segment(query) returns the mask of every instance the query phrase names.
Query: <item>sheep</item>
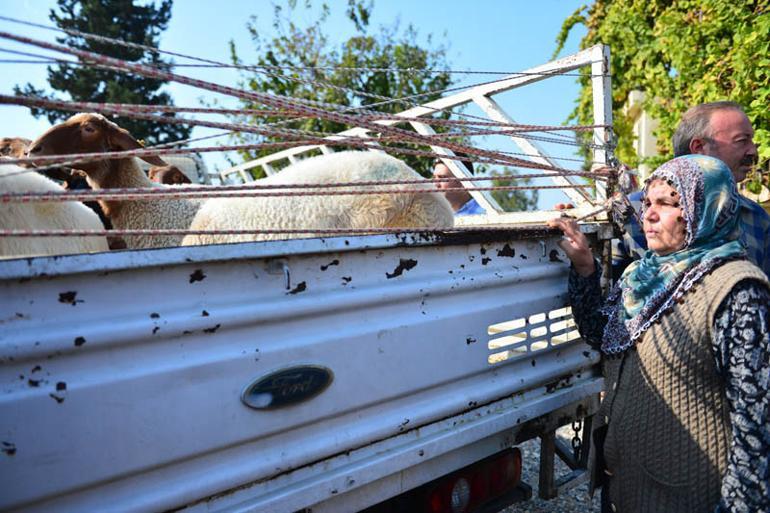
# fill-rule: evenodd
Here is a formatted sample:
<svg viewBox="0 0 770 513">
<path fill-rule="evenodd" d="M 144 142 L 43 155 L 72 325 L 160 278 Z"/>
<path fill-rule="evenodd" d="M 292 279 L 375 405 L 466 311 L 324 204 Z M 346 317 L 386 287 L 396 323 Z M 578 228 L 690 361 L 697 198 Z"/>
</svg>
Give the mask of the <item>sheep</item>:
<svg viewBox="0 0 770 513">
<path fill-rule="evenodd" d="M 83 176 L 75 175 L 62 168 L 51 168 L 37 171 L 42 175 L 61 183 L 65 190 L 91 190 Z M 5 156 L 15 158 L 22 158 L 26 157 L 27 149 L 32 141 L 28 139 L 19 137 L 9 138 L 7 137 L 0 139 L 0 156 Z M 97 202 L 91 201 L 83 203 L 96 212 L 103 224 L 107 229 L 111 229 L 112 225 Z M 33 164 L 19 164 L 25 168 L 34 168 Z"/>
<path fill-rule="evenodd" d="M 51 128 L 29 145 L 29 156 L 61 155 L 74 153 L 116 151 L 142 148 L 141 144 L 126 131 L 100 114 L 92 113 L 80 113 Z M 187 229 L 202 201 L 190 199 L 164 199 L 155 200 L 138 200 L 122 201 L 100 200 L 99 204 L 110 219 L 115 229 Z M 149 187 L 165 187 L 150 180 L 133 157 L 120 159 L 106 159 L 78 164 L 78 168 L 84 173 L 89 185 L 94 189 Z M 127 248 L 132 249 L 178 246 L 182 239 L 182 235 L 143 235 L 124 237 Z M 142 158 L 153 166 L 166 166 L 165 162 L 157 157 L 149 156 Z"/>
<path fill-rule="evenodd" d="M 0 203 L 0 226 L 5 229 L 40 230 L 68 229 L 77 230 L 104 230 L 104 227 L 96 214 L 79 201 L 58 202 Z M 56 255 L 76 253 L 109 251 L 106 237 L 102 236 L 76 237 L 0 237 L 0 258 L 16 258 L 26 256 Z M 33 171 L 11 164 L 4 164 L 0 160 L 0 192 L 33 192 L 62 191 L 62 187 L 51 180 Z"/>
<path fill-rule="evenodd" d="M 267 230 L 316 228 L 321 229 L 359 229 L 385 227 L 424 227 L 447 228 L 453 226 L 453 211 L 449 203 L 429 180 L 422 184 L 386 185 L 365 187 L 369 189 L 397 189 L 420 188 L 436 190 L 436 194 L 424 193 L 386 193 L 374 195 L 346 195 L 291 197 L 238 197 L 209 199 L 200 209 L 190 224 L 190 230 L 242 229 Z M 388 180 L 419 180 L 421 176 L 400 160 L 379 152 L 344 151 L 305 159 L 255 184 L 331 183 Z M 192 235 L 183 238 L 182 245 L 191 245 L 293 238 L 299 235 L 275 234 L 224 235 Z"/>
<path fill-rule="evenodd" d="M 259 230 L 303 229 L 308 228 L 328 229 L 429 226 L 439 228 L 452 227 L 453 214 L 448 202 L 430 181 L 423 184 L 386 185 L 379 188 L 427 188 L 435 191 L 435 195 L 426 193 L 335 196 L 281 197 L 230 197 L 205 200 L 166 199 L 162 200 L 99 201 L 116 229 L 160 229 L 167 228 L 209 230 L 241 228 Z M 419 175 L 401 161 L 381 153 L 352 151 L 332 154 L 307 159 L 257 183 L 263 184 L 348 182 L 405 179 L 420 179 Z M 29 156 L 139 149 L 140 144 L 125 130 L 98 114 L 79 113 L 47 131 L 29 146 Z M 151 181 L 140 168 L 135 158 L 107 159 L 77 165 L 86 175 L 90 185 L 95 189 L 162 186 Z M 292 238 L 294 234 L 255 234 L 236 236 L 210 234 L 206 235 L 171 236 L 155 235 L 125 237 L 127 245 L 130 249 L 186 245 Z M 157 157 L 146 157 L 145 161 L 155 166 L 166 166 L 165 162 Z"/>
<path fill-rule="evenodd" d="M 5 156 L 15 158 L 25 158 L 26 149 L 31 141 L 29 139 L 18 137 L 4 137 L 0 139 L 0 156 Z"/>
<path fill-rule="evenodd" d="M 172 185 L 191 184 L 192 182 L 189 177 L 182 172 L 177 166 L 171 165 L 164 166 L 152 166 L 147 173 L 151 181 L 162 184 Z"/>
</svg>

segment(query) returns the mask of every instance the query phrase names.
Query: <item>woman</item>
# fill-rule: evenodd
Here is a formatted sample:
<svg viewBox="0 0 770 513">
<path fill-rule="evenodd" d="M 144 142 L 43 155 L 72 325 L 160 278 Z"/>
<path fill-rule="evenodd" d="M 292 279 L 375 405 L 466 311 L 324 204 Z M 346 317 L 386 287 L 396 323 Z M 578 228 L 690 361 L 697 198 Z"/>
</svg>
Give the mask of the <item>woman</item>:
<svg viewBox="0 0 770 513">
<path fill-rule="evenodd" d="M 561 246 L 573 262 L 568 286 L 574 315 L 583 338 L 603 352 L 606 393 L 598 415 L 608 424 L 602 452 L 607 480 L 603 496 L 603 510 L 629 512 L 770 511 L 770 397 L 770 286 L 762 270 L 748 262 L 738 238 L 738 194 L 729 169 L 722 162 L 709 156 L 692 155 L 673 159 L 657 169 L 646 183 L 642 221 L 649 249 L 642 259 L 629 265 L 602 305 L 598 268 L 586 240 L 573 219 L 561 218 L 549 223 L 566 234 Z"/>
</svg>

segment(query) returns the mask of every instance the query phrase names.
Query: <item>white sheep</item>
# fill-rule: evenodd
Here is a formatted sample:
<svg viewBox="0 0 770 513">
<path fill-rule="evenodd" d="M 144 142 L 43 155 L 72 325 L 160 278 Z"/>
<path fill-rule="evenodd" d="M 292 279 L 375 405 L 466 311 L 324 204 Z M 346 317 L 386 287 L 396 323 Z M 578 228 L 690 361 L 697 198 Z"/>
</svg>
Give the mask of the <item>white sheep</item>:
<svg viewBox="0 0 770 513">
<path fill-rule="evenodd" d="M 159 200 L 99 201 L 115 229 L 162 229 L 167 228 L 201 230 L 247 229 L 252 230 L 378 228 L 383 227 L 423 227 L 444 228 L 453 226 L 453 214 L 449 203 L 430 181 L 418 184 L 396 185 L 381 185 L 380 189 L 424 188 L 436 193 L 387 193 L 371 195 L 282 197 L 229 197 L 204 200 L 164 199 Z M 328 183 L 407 179 L 421 179 L 419 175 L 400 160 L 381 153 L 349 151 L 309 158 L 257 183 L 262 184 Z M 81 113 L 50 129 L 29 146 L 29 156 L 59 155 L 84 152 L 101 152 L 142 148 L 140 144 L 125 130 L 98 114 Z M 163 187 L 150 181 L 133 158 L 107 159 L 77 165 L 86 174 L 89 184 L 95 189 L 142 187 Z M 154 235 L 125 237 L 128 248 L 141 248 L 219 243 L 291 238 L 309 235 L 294 234 L 204 235 L 173 236 Z M 154 166 L 164 166 L 166 162 L 156 157 L 148 157 L 143 159 Z"/>
<path fill-rule="evenodd" d="M 210 199 L 200 209 L 191 223 L 190 230 L 245 229 L 253 230 L 310 229 L 360 229 L 384 227 L 420 227 L 447 228 L 453 226 L 453 209 L 440 191 L 427 179 L 424 183 L 414 184 L 349 187 L 342 190 L 373 189 L 430 189 L 436 193 L 387 193 L 371 195 L 351 195 L 276 197 L 239 197 Z M 306 159 L 254 184 L 260 185 L 310 183 L 316 184 L 388 180 L 419 180 L 421 176 L 400 160 L 379 152 L 345 151 Z M 228 235 L 187 235 L 181 245 L 191 245 L 293 238 L 314 235 L 268 234 Z"/>
<path fill-rule="evenodd" d="M 99 114 L 91 113 L 80 113 L 51 128 L 29 145 L 29 157 L 52 155 L 130 150 L 143 147 L 128 132 Z M 100 200 L 99 203 L 115 229 L 184 229 L 188 228 L 202 200 L 161 198 L 157 200 L 126 200 L 120 201 Z M 100 189 L 151 187 L 166 187 L 150 180 L 133 157 L 120 159 L 104 159 L 92 162 L 78 164 L 78 168 L 84 172 L 90 186 L 95 190 Z M 124 237 L 127 247 L 131 249 L 178 246 L 182 239 L 182 235 L 143 235 Z M 142 157 L 145 161 L 156 166 L 166 166 L 165 162 L 157 157 Z"/>
<path fill-rule="evenodd" d="M 105 230 L 96 213 L 81 203 L 74 201 L 62 202 L 0 203 L 0 226 L 4 229 L 37 230 L 58 230 L 62 229 L 81 230 Z M 26 256 L 55 255 L 90 252 L 108 251 L 107 237 L 101 236 L 77 237 L 20 237 L 0 236 L 0 258 L 16 258 Z M 33 171 L 14 165 L 0 163 L 0 193 L 11 192 L 63 192 L 63 188 L 51 180 Z"/>
</svg>

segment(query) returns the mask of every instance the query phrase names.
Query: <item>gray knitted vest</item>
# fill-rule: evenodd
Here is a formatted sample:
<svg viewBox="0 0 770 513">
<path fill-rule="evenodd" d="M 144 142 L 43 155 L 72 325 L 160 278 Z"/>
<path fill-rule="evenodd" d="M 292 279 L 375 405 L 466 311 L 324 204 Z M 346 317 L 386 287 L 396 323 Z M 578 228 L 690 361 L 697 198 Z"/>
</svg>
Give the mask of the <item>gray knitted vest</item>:
<svg viewBox="0 0 770 513">
<path fill-rule="evenodd" d="M 647 330 L 638 344 L 618 357 L 605 359 L 604 366 L 607 393 L 599 411 L 600 418 L 609 418 L 609 427 L 604 446 L 604 453 L 610 476 L 609 498 L 619 512 L 679 513 L 712 511 L 720 498 L 721 480 L 726 468 L 731 439 L 728 407 L 722 381 L 716 370 L 711 343 L 715 311 L 735 284 L 749 278 L 769 283 L 760 269 L 745 260 L 727 262 L 713 271 L 686 293 L 683 299 Z"/>
</svg>

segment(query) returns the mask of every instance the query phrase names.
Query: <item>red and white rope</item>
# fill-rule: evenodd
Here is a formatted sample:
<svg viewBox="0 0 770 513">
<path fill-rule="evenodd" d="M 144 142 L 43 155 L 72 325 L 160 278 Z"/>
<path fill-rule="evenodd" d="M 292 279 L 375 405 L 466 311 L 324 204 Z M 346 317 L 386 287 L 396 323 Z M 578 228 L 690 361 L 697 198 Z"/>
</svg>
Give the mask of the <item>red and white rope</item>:
<svg viewBox="0 0 770 513">
<path fill-rule="evenodd" d="M 112 200 L 134 201 L 138 200 L 185 199 L 253 197 L 287 197 L 365 195 L 394 194 L 440 194 L 444 192 L 434 188 L 374 189 L 340 190 L 319 190 L 270 192 L 264 191 L 243 191 L 236 193 L 226 190 L 213 190 L 199 191 L 197 187 L 172 187 L 166 188 L 145 189 L 146 192 L 135 192 L 124 189 L 104 189 L 96 191 L 33 192 L 19 192 L 0 194 L 0 203 L 17 203 L 40 202 L 72 201 Z M 457 190 L 476 191 L 506 191 L 574 188 L 579 189 L 591 188 L 591 185 L 572 185 L 568 186 L 554 185 L 542 185 L 538 186 L 513 186 L 467 187 L 456 188 Z"/>
<path fill-rule="evenodd" d="M 8 39 L 77 56 L 83 60 L 118 67 L 141 75 L 166 81 L 173 81 L 215 92 L 263 104 L 271 107 L 287 109 L 310 116 L 329 120 L 353 126 L 359 126 L 376 132 L 399 136 L 410 142 L 430 145 L 432 140 L 428 137 L 395 127 L 377 124 L 368 120 L 342 113 L 331 112 L 301 104 L 295 101 L 269 94 L 240 90 L 172 73 L 141 64 L 133 63 L 77 49 L 49 43 L 31 38 L 8 33 L 4 31 L 0 33 L 0 38 Z M 523 167 L 532 167 L 532 163 L 511 157 L 507 157 L 491 151 L 449 141 L 441 141 L 440 146 L 456 152 L 465 152 L 466 154 L 500 159 L 511 165 L 517 165 Z"/>
<path fill-rule="evenodd" d="M 112 108 L 125 114 L 142 113 L 182 113 L 240 115 L 249 115 L 271 117 L 281 116 L 300 117 L 297 113 L 288 110 L 264 109 L 235 109 L 204 107 L 187 107 L 168 105 L 133 104 L 119 103 L 103 103 L 51 100 L 44 98 L 25 95 L 0 95 L 0 104 L 9 104 L 62 109 L 74 111 L 100 111 Z M 370 119 L 381 121 L 388 120 L 403 122 L 417 122 L 427 125 L 457 127 L 494 127 L 509 133 L 570 131 L 577 132 L 591 131 L 597 128 L 603 128 L 608 125 L 538 125 L 475 120 L 446 119 L 427 117 L 406 117 L 372 111 L 366 115 Z M 316 133 L 316 135 L 331 136 L 339 134 L 333 133 Z M 188 123 L 189 119 L 181 118 L 177 122 Z M 450 134 L 443 133 L 436 136 L 445 137 Z"/>
<path fill-rule="evenodd" d="M 491 231 L 514 231 L 515 229 L 509 226 L 462 226 L 453 228 L 419 227 L 369 228 L 317 229 L 310 228 L 296 229 L 266 229 L 262 230 L 246 229 L 212 230 L 165 229 L 85 230 L 16 230 L 0 229 L 0 237 L 32 237 L 103 236 L 183 235 L 244 235 L 267 234 L 281 234 L 344 235 L 397 234 L 421 232 L 439 233 Z M 551 230 L 538 225 L 537 229 L 547 232 Z"/>
</svg>

